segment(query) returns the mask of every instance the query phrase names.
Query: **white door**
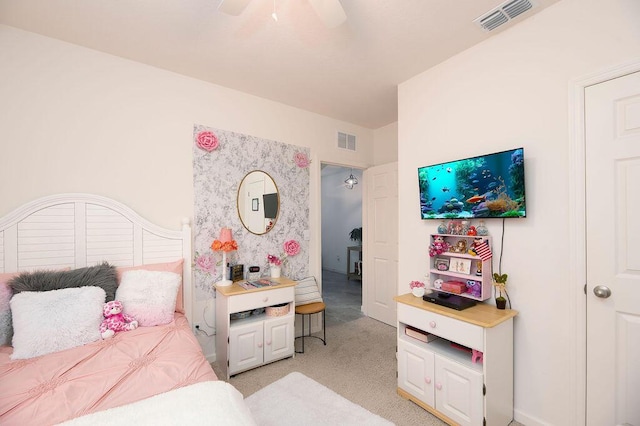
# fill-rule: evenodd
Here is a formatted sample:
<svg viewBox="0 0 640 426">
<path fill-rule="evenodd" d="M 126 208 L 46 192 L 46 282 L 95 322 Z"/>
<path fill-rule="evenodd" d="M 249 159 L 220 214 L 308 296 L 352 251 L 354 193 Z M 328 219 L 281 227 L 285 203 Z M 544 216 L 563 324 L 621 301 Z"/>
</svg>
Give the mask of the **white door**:
<svg viewBox="0 0 640 426">
<path fill-rule="evenodd" d="M 585 88 L 586 187 L 587 305 L 587 388 L 586 415 L 587 425 L 640 425 L 640 178 L 640 72 Z"/>
<path fill-rule="evenodd" d="M 392 326 L 396 326 L 396 304 L 393 298 L 396 294 L 397 287 L 398 263 L 398 166 L 397 162 L 368 168 L 364 173 L 364 198 L 366 202 L 364 236 L 363 294 L 365 312 L 368 316 Z"/>
</svg>

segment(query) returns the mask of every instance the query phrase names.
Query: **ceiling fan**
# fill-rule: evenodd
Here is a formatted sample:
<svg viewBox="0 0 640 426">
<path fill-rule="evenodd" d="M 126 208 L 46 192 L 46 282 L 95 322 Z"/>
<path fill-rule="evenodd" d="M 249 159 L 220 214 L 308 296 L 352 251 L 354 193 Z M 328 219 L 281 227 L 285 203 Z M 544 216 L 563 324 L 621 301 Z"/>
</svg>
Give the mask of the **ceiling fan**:
<svg viewBox="0 0 640 426">
<path fill-rule="evenodd" d="M 339 0 L 308 0 L 314 10 L 326 27 L 330 28 L 334 28 L 345 22 L 347 17 Z M 217 9 L 224 13 L 238 17 L 252 0 L 222 0 Z M 273 19 L 277 19 L 275 15 Z"/>
</svg>

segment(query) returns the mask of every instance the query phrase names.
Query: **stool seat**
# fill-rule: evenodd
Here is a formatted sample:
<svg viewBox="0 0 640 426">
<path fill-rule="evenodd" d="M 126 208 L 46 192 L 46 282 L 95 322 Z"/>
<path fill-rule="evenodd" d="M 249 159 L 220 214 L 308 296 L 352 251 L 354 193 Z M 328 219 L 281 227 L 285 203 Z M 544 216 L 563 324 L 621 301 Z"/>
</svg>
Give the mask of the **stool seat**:
<svg viewBox="0 0 640 426">
<path fill-rule="evenodd" d="M 304 315 L 320 313 L 326 309 L 326 306 L 324 302 L 315 302 L 310 304 L 300 305 L 295 307 L 295 313 L 297 314 Z"/>
</svg>

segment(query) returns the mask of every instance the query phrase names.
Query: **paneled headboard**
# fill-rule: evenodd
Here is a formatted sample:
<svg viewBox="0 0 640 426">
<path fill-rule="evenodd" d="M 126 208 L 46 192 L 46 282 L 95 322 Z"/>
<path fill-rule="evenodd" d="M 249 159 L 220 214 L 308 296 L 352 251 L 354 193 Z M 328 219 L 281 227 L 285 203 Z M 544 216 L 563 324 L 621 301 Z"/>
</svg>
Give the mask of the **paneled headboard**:
<svg viewBox="0 0 640 426">
<path fill-rule="evenodd" d="M 133 266 L 174 261 L 184 258 L 183 279 L 183 301 L 186 316 L 192 326 L 191 241 L 191 229 L 188 219 L 183 220 L 181 230 L 170 230 L 154 225 L 123 204 L 108 198 L 91 194 L 69 193 L 44 197 L 26 204 L 0 219 L 0 272 L 28 271 L 38 269 L 76 268 L 94 265 L 106 261 L 117 266 Z"/>
</svg>

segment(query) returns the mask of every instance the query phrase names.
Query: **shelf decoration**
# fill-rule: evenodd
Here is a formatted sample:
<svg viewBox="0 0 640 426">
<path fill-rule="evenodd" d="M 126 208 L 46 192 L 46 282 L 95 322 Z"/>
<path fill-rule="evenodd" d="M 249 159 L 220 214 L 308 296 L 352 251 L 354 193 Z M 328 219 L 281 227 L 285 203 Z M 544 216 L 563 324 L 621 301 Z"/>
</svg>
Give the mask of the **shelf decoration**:
<svg viewBox="0 0 640 426">
<path fill-rule="evenodd" d="M 434 238 L 429 248 L 429 252 L 430 258 L 448 251 L 449 249 L 449 244 L 443 239 L 445 238 L 437 234 Z"/>
<path fill-rule="evenodd" d="M 311 163 L 306 153 L 302 152 L 296 152 L 293 159 L 298 168 L 308 168 Z"/>
<path fill-rule="evenodd" d="M 208 152 L 211 152 L 219 147 L 219 141 L 217 137 L 213 132 L 209 131 L 202 131 L 197 134 L 196 139 L 197 146 L 202 149 Z"/>
<path fill-rule="evenodd" d="M 214 274 L 216 270 L 215 267 L 215 261 L 212 255 L 207 253 L 208 254 L 202 254 L 196 253 L 195 262 L 195 267 L 200 271 L 206 274 Z"/>
<path fill-rule="evenodd" d="M 488 236 L 488 230 L 485 225 L 485 222 L 481 220 L 477 228 L 476 227 L 477 235 L 480 236 Z"/>
<path fill-rule="evenodd" d="M 417 297 L 421 297 L 424 296 L 425 292 L 425 285 L 423 282 L 417 281 L 411 281 L 410 284 L 409 284 L 413 295 Z"/>
<path fill-rule="evenodd" d="M 506 308 L 506 304 L 507 300 L 504 296 L 508 297 L 508 293 L 507 295 L 506 289 L 508 274 L 504 274 L 494 273 L 493 276 L 493 283 L 495 287 L 496 291 L 496 307 L 502 310 Z"/>
<path fill-rule="evenodd" d="M 488 260 L 492 258 L 492 251 L 488 243 L 480 238 L 474 238 L 474 246 L 473 250 L 477 256 L 478 256 L 484 261 Z"/>
<path fill-rule="evenodd" d="M 222 259 L 222 265 L 223 271 L 222 280 L 216 283 L 217 286 L 229 286 L 232 284 L 232 280 L 227 277 L 228 272 L 227 261 L 227 252 L 236 251 L 238 248 L 237 242 L 232 238 L 232 232 L 230 228 L 221 228 L 219 239 L 214 241 L 211 246 L 212 251 L 222 251 L 223 258 Z"/>
</svg>

